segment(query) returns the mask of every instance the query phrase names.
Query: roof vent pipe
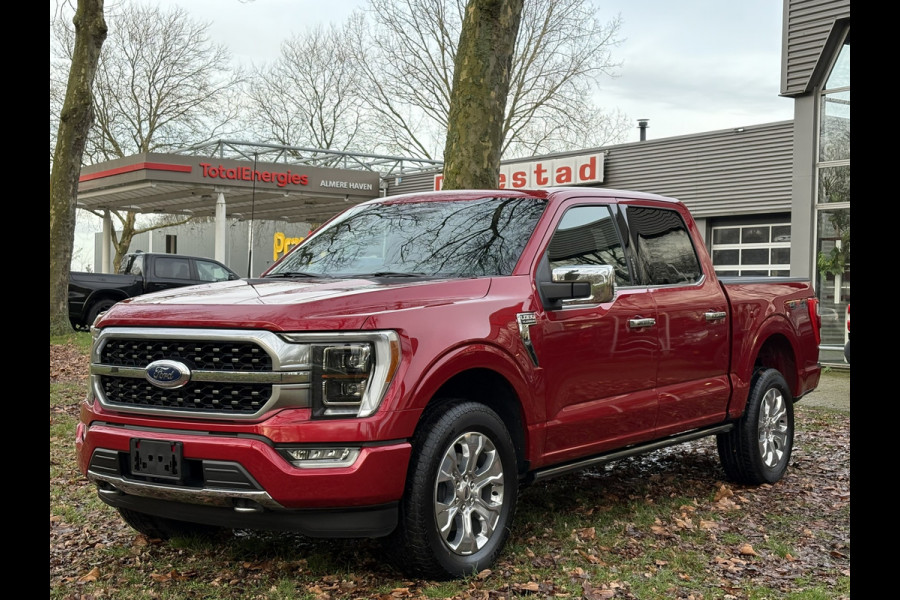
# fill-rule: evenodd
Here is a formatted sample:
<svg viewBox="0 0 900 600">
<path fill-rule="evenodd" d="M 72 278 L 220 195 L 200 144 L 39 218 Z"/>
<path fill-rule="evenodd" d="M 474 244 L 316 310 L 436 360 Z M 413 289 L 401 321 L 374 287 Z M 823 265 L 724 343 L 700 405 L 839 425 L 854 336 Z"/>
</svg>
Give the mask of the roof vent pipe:
<svg viewBox="0 0 900 600">
<path fill-rule="evenodd" d="M 649 119 L 638 119 L 638 127 L 640 131 L 640 141 L 646 141 L 646 131 L 648 127 L 648 123 Z"/>
</svg>

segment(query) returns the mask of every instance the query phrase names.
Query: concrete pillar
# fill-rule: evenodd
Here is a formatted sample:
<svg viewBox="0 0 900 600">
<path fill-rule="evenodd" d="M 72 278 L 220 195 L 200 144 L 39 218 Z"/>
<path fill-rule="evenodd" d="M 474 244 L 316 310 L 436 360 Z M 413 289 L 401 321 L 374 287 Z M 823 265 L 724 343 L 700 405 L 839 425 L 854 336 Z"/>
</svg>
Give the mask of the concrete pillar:
<svg viewBox="0 0 900 600">
<path fill-rule="evenodd" d="M 226 205 L 223 191 L 219 191 L 217 196 L 215 216 L 215 239 L 214 258 L 220 262 L 229 266 L 225 259 L 225 251 L 226 247 L 225 243 L 226 229 Z"/>
<path fill-rule="evenodd" d="M 102 227 L 101 258 L 101 273 L 111 273 L 112 269 L 111 264 L 112 228 L 111 219 L 109 213 L 105 213 L 103 218 Z"/>
</svg>

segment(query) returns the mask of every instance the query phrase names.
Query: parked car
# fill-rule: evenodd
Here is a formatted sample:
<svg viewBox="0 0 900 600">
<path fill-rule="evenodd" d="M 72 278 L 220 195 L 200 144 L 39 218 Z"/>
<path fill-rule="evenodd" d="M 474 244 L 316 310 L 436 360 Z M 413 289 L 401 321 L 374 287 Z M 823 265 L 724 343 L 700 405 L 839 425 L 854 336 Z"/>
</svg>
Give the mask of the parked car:
<svg viewBox="0 0 900 600">
<path fill-rule="evenodd" d="M 125 255 L 118 273 L 114 274 L 77 272 L 70 272 L 68 295 L 69 320 L 75 330 L 87 330 L 99 314 L 107 310 L 114 304 L 122 300 L 151 292 L 206 283 L 239 279 L 239 275 L 220 262 L 207 258 L 161 253 L 148 253 L 139 251 Z"/>
<path fill-rule="evenodd" d="M 850 305 L 849 302 L 846 309 L 845 320 L 846 324 L 845 335 L 844 356 L 847 363 L 850 364 Z"/>
</svg>

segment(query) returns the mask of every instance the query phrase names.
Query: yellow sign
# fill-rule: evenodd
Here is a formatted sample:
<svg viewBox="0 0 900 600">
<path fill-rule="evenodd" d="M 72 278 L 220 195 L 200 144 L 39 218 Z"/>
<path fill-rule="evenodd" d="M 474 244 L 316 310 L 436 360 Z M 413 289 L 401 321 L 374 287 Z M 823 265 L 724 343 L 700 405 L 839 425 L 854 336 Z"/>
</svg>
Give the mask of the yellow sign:
<svg viewBox="0 0 900 600">
<path fill-rule="evenodd" d="M 291 249 L 300 243 L 305 238 L 299 237 L 287 237 L 283 232 L 277 232 L 274 234 L 273 247 L 273 260 L 277 261 Z"/>
</svg>

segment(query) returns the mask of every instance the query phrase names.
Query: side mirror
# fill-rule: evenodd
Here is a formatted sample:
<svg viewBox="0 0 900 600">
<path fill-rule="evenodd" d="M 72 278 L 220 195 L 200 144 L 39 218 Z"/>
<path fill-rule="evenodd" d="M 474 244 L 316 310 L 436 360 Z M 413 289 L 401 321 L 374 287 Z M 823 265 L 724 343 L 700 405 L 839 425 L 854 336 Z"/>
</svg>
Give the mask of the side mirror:
<svg viewBox="0 0 900 600">
<path fill-rule="evenodd" d="M 615 293 L 615 280 L 613 267 L 609 265 L 575 265 L 554 268 L 552 272 L 551 283 L 545 283 L 542 287 L 545 297 L 551 300 L 561 300 L 562 307 L 577 305 L 589 305 L 609 302 L 613 300 Z"/>
</svg>

